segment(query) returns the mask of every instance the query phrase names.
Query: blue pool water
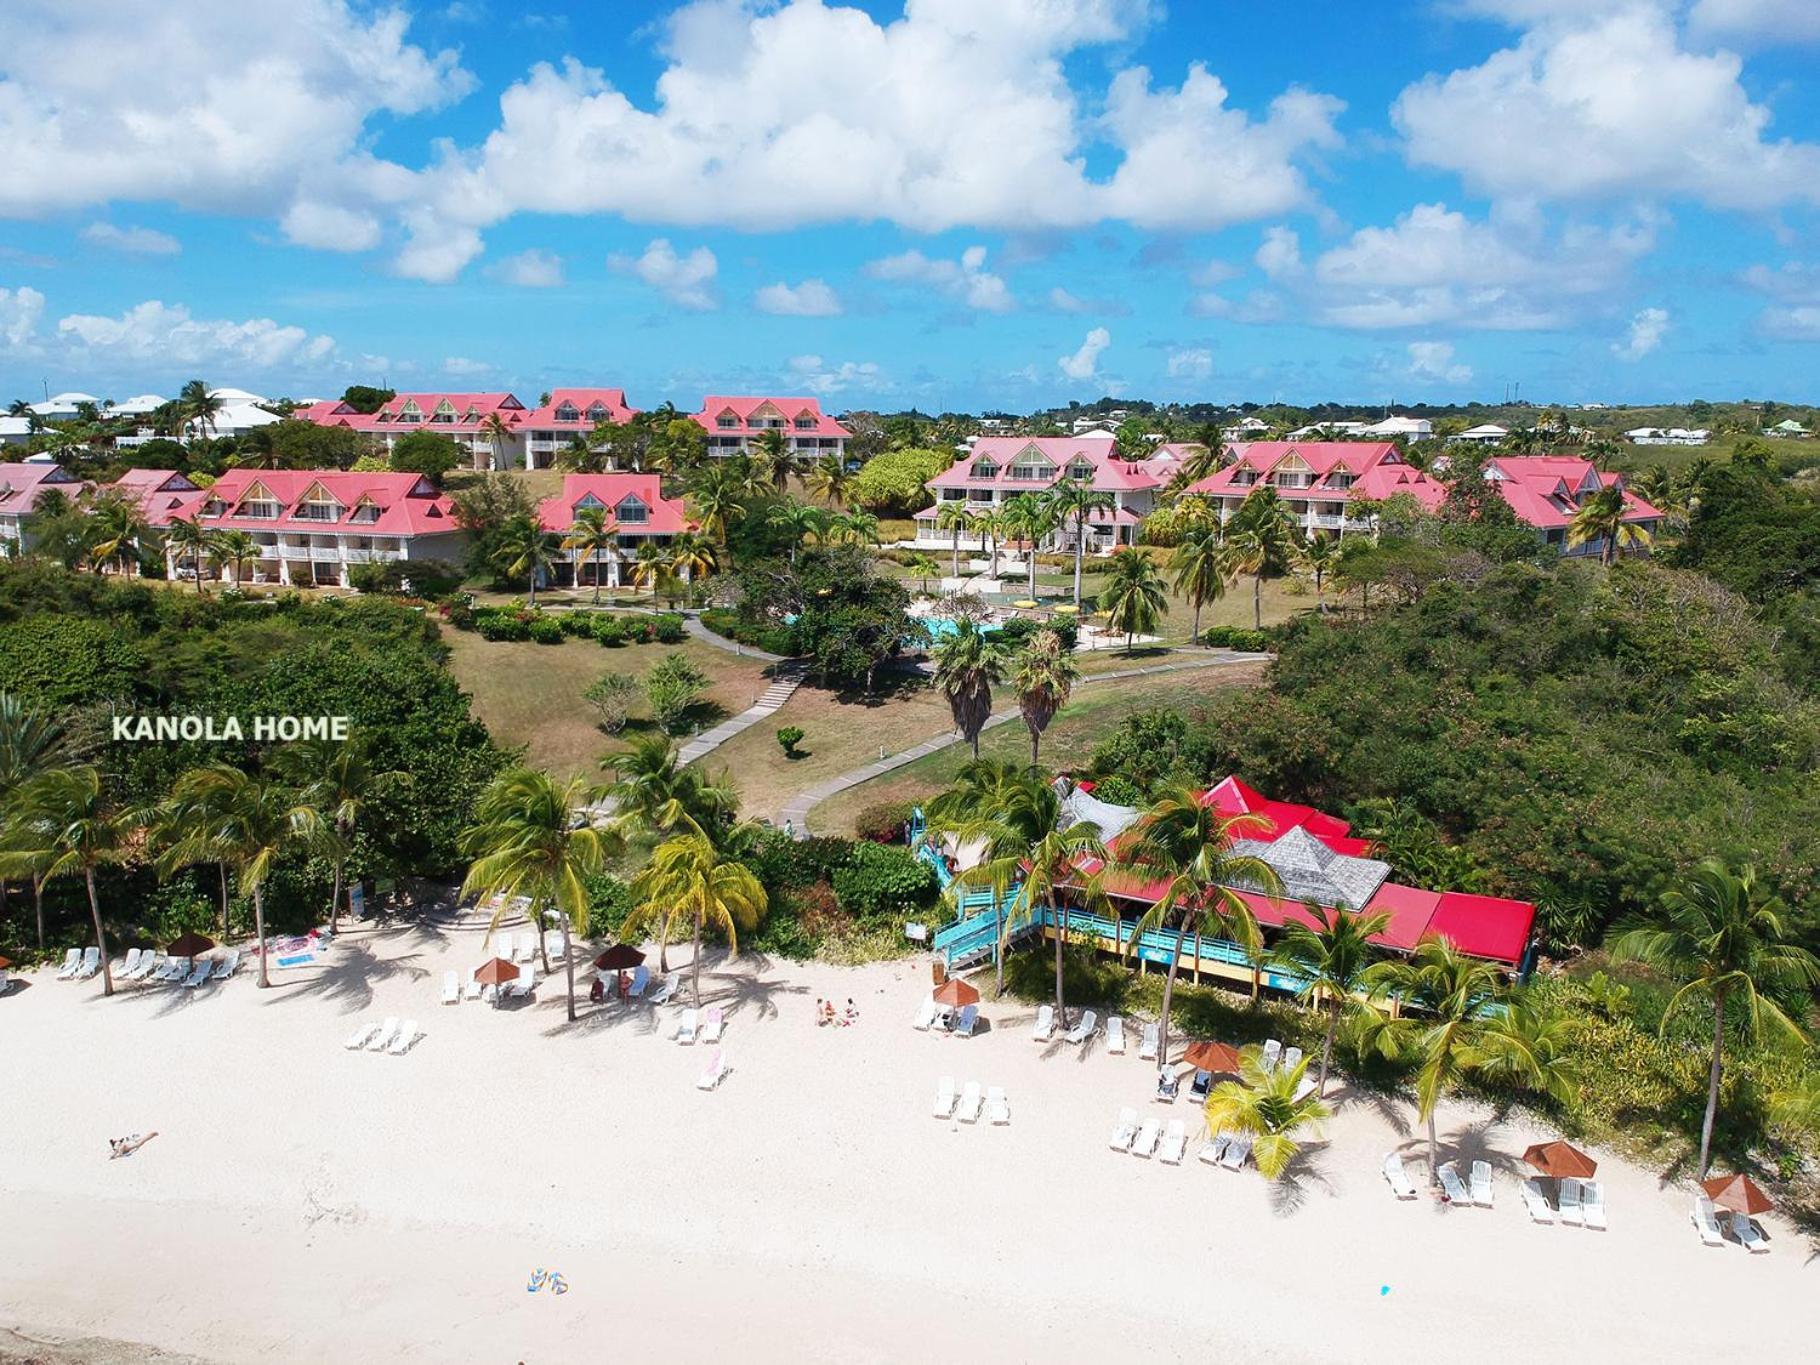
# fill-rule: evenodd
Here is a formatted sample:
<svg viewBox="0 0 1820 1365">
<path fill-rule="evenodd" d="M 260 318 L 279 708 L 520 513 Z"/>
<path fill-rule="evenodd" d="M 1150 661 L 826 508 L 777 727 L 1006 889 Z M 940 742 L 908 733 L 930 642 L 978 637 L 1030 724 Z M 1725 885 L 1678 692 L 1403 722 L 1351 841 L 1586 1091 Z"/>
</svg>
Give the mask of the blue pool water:
<svg viewBox="0 0 1820 1365">
<path fill-rule="evenodd" d="M 951 618 L 924 618 L 922 623 L 927 630 L 932 641 L 938 642 L 958 633 L 958 623 Z M 996 633 L 999 628 L 992 624 L 981 627 L 982 633 Z"/>
</svg>

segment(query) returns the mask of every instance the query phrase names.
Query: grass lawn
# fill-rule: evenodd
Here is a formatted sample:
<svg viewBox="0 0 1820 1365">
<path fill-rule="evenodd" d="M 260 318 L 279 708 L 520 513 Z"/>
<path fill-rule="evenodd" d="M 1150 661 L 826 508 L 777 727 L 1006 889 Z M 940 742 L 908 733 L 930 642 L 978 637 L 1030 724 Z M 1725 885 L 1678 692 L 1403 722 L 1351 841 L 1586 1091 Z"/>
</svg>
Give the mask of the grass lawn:
<svg viewBox="0 0 1820 1365">
<path fill-rule="evenodd" d="M 1083 689 L 1055 719 L 1042 740 L 1043 765 L 1058 769 L 1084 765 L 1100 741 L 1124 716 L 1138 710 L 1161 707 L 1190 711 L 1216 692 L 1235 687 L 1254 685 L 1262 675 L 1262 665 L 1246 665 L 1109 682 Z M 818 834 L 852 834 L 855 813 L 876 802 L 927 797 L 947 786 L 971 753 L 965 745 L 958 743 L 836 796 L 816 807 L 811 815 L 810 828 Z M 990 730 L 982 738 L 982 755 L 1028 760 L 1030 736 L 1019 719 Z M 947 717 L 943 718 L 917 739 L 935 733 Z M 814 778 L 797 786 L 813 785 Z M 876 749 L 861 758 L 876 756 Z"/>
<path fill-rule="evenodd" d="M 526 761 L 563 779 L 577 774 L 601 779 L 597 761 L 606 753 L 627 748 L 625 737 L 610 737 L 598 728 L 593 710 L 582 698 L 583 691 L 602 674 L 612 671 L 640 676 L 669 652 L 681 652 L 712 679 L 701 716 L 704 727 L 750 706 L 766 685 L 763 661 L 741 658 L 691 639 L 675 646 L 652 644 L 606 648 L 590 640 L 565 640 L 561 645 L 485 641 L 474 633 L 445 630 L 444 637 L 451 649 L 450 666 L 459 684 L 473 697 L 473 709 L 503 747 L 526 747 Z M 624 734 L 639 734 L 642 722 L 635 719 Z"/>
</svg>

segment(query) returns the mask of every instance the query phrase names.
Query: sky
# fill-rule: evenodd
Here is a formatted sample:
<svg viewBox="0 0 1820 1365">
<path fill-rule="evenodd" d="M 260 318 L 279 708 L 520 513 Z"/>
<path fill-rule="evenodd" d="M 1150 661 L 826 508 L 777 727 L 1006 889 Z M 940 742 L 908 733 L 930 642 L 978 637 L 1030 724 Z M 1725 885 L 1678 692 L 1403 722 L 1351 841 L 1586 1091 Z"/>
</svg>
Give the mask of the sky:
<svg viewBox="0 0 1820 1365">
<path fill-rule="evenodd" d="M 1820 402 L 1820 86 L 1820 0 L 696 0 L 692 3 L 300 0 L 5 0 L 0 18 L 0 401 L 73 389 L 119 399 L 200 378 L 276 396 L 319 397 L 356 382 L 427 391 L 623 386 L 635 407 L 729 393 L 818 394 L 831 409 L 1022 410 L 1112 394 L 1171 401 L 1499 402 L 1512 392 L 1545 403 L 1757 398 Z"/>
</svg>

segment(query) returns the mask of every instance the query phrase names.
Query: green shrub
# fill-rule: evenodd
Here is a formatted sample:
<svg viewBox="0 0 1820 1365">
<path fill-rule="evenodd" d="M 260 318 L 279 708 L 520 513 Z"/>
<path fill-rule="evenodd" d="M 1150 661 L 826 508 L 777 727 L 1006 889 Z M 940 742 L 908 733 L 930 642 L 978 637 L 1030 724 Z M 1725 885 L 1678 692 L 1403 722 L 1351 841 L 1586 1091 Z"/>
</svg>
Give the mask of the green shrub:
<svg viewBox="0 0 1820 1365">
<path fill-rule="evenodd" d="M 785 726 L 778 729 L 776 733 L 776 737 L 786 756 L 793 759 L 798 756 L 797 747 L 804 737 L 804 731 L 798 726 Z"/>
<path fill-rule="evenodd" d="M 874 803 L 861 809 L 855 816 L 856 835 L 859 839 L 888 844 L 902 842 L 915 808 L 915 803 L 907 800 Z"/>
<path fill-rule="evenodd" d="M 1069 943 L 1063 949 L 1065 999 L 1074 1011 L 1083 1006 L 1122 1008 L 1134 977 L 1130 967 L 1114 958 L 1100 956 L 1090 945 Z M 1054 1000 L 1054 945 L 1038 944 L 1009 953 L 1005 958 L 1007 988 L 1019 998 L 1032 1001 Z"/>
<path fill-rule="evenodd" d="M 678 613 L 662 613 L 651 619 L 650 628 L 652 636 L 657 643 L 670 644 L 682 643 L 686 636 L 684 618 Z"/>
<path fill-rule="evenodd" d="M 475 613 L 475 629 L 487 641 L 520 642 L 531 639 L 531 623 L 527 614 L 507 609 L 497 609 Z"/>
<path fill-rule="evenodd" d="M 1223 647 L 1245 652 L 1261 652 L 1269 649 L 1270 641 L 1267 632 L 1231 626 L 1215 626 L 1204 630 L 1200 637 L 1200 644 L 1211 647 Z"/>
<path fill-rule="evenodd" d="M 622 617 L 603 614 L 595 614 L 589 618 L 589 629 L 594 639 L 604 647 L 619 647 L 627 642 L 626 622 Z"/>
<path fill-rule="evenodd" d="M 682 653 L 668 654 L 649 670 L 645 678 L 645 689 L 654 717 L 661 728 L 668 733 L 676 733 L 686 714 L 706 689 L 709 682 L 704 672 Z"/>
<path fill-rule="evenodd" d="M 1132 807 L 1143 806 L 1146 802 L 1145 794 L 1138 785 L 1122 775 L 1114 774 L 1096 780 L 1092 794 L 1094 798 L 1111 804 Z"/>
<path fill-rule="evenodd" d="M 562 643 L 565 637 L 562 622 L 556 618 L 540 615 L 529 622 L 528 631 L 530 639 L 539 644 L 553 645 Z"/>
<path fill-rule="evenodd" d="M 842 909 L 862 920 L 909 914 L 933 906 L 938 888 L 934 870 L 905 847 L 860 841 L 851 847 L 844 864 L 834 871 L 832 883 Z"/>
<path fill-rule="evenodd" d="M 581 636 L 591 633 L 592 623 L 589 614 L 571 609 L 552 619 L 557 620 L 563 634 L 570 637 Z"/>
<path fill-rule="evenodd" d="M 600 724 L 609 734 L 617 734 L 622 730 L 629 718 L 632 705 L 642 690 L 637 679 L 627 674 L 608 673 L 599 678 L 584 691 L 582 698 L 595 707 L 600 716 Z"/>
<path fill-rule="evenodd" d="M 628 883 L 603 871 L 587 874 L 582 880 L 589 901 L 589 931 L 591 936 L 604 941 L 611 941 L 634 905 L 634 899 Z"/>
</svg>

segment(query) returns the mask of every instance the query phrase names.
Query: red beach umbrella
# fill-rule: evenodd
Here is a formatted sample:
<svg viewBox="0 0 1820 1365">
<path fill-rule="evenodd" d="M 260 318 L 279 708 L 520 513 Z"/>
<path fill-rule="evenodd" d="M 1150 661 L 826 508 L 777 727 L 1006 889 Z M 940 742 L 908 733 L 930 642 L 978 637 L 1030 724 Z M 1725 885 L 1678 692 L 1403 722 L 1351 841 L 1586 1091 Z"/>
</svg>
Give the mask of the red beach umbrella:
<svg viewBox="0 0 1820 1365">
<path fill-rule="evenodd" d="M 1737 1174 L 1729 1176 L 1716 1176 L 1701 1182 L 1701 1186 L 1716 1207 L 1729 1211 L 1753 1215 L 1769 1211 L 1774 1207 L 1773 1202 L 1748 1176 Z"/>
<path fill-rule="evenodd" d="M 1203 1040 L 1190 1044 L 1184 1053 L 1183 1061 L 1198 1071 L 1237 1075 L 1241 1070 L 1241 1057 L 1238 1049 L 1229 1044 Z"/>
<path fill-rule="evenodd" d="M 1559 1179 L 1564 1178 L 1587 1179 L 1595 1175 L 1598 1162 L 1572 1145 L 1562 1140 L 1555 1141 L 1529 1146 L 1524 1155 L 1524 1161 L 1544 1176 Z"/>
<path fill-rule="evenodd" d="M 496 957 L 483 964 L 474 974 L 474 979 L 484 985 L 498 985 L 517 979 L 520 973 L 518 967 L 505 959 Z"/>
<path fill-rule="evenodd" d="M 979 1003 L 980 995 L 978 990 L 959 978 L 952 978 L 934 992 L 934 999 L 939 1004 L 955 1008 Z"/>
<path fill-rule="evenodd" d="M 593 966 L 600 970 L 626 970 L 642 965 L 646 955 L 636 948 L 626 944 L 614 944 L 594 959 Z"/>
<path fill-rule="evenodd" d="M 202 955 L 216 946 L 215 941 L 204 935 L 192 932 L 186 932 L 169 943 L 165 951 L 172 957 L 192 958 Z"/>
</svg>

